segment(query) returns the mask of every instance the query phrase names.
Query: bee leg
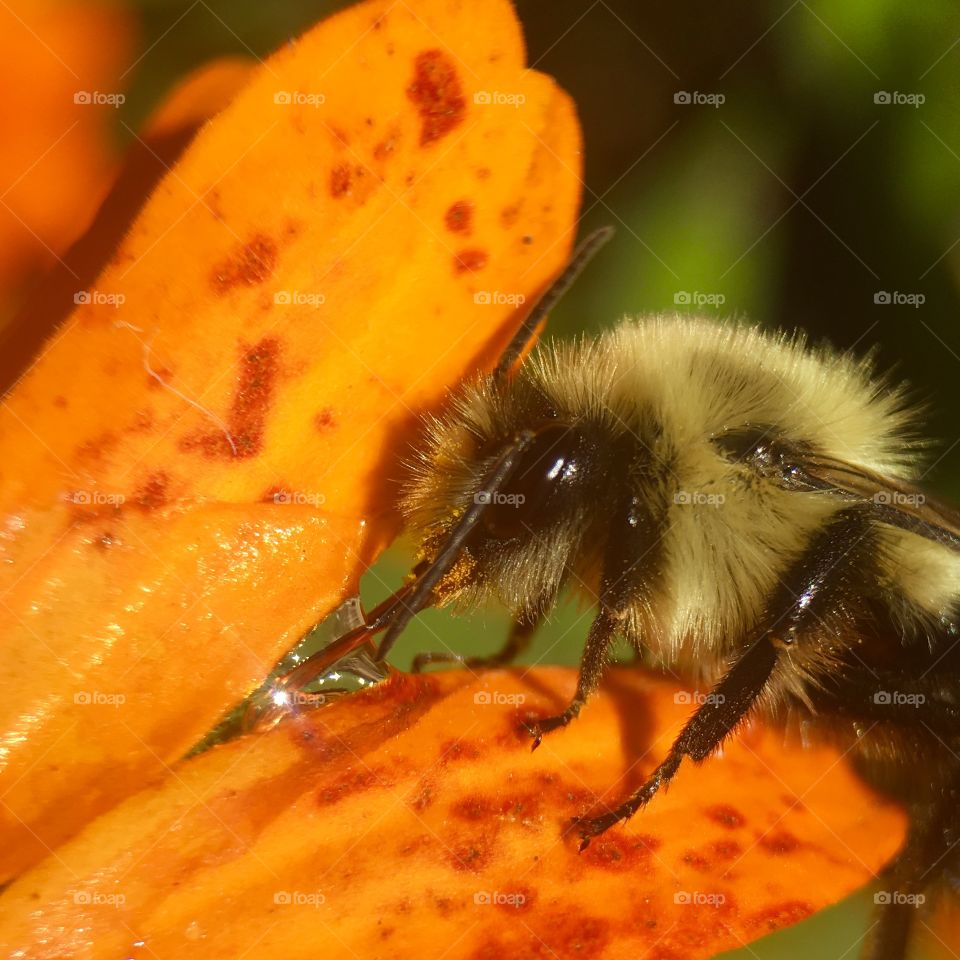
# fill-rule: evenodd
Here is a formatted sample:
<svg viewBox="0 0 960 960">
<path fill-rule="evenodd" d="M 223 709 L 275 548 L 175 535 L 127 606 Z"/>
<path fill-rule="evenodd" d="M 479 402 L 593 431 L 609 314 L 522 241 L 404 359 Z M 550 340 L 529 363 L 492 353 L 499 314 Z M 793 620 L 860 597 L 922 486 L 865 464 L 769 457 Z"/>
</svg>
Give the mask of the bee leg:
<svg viewBox="0 0 960 960">
<path fill-rule="evenodd" d="M 419 654 L 414 658 L 411 669 L 415 673 L 421 672 L 425 666 L 435 663 L 449 662 L 458 663 L 470 669 L 484 669 L 502 667 L 510 664 L 528 648 L 537 629 L 543 619 L 538 617 L 532 620 L 518 620 L 513 624 L 501 649 L 492 655 L 484 657 L 464 657 L 456 654 L 440 652 L 427 652 Z"/>
<path fill-rule="evenodd" d="M 926 893 L 944 873 L 952 868 L 951 855 L 955 840 L 957 799 L 960 792 L 960 777 L 955 773 L 953 777 L 934 787 L 934 798 L 910 804 L 910 825 L 905 845 L 885 877 L 885 890 L 876 892 L 874 899 L 877 906 L 872 927 L 860 960 L 904 960 L 919 910 L 927 901 Z"/>
<path fill-rule="evenodd" d="M 575 695 L 567 707 L 561 714 L 545 718 L 527 728 L 534 739 L 530 749 L 536 749 L 540 744 L 544 734 L 569 724 L 578 714 L 589 697 L 597 688 L 606 662 L 607 652 L 616 632 L 620 625 L 620 619 L 611 611 L 605 611 L 596 617 L 591 625 L 582 656 Z"/>
<path fill-rule="evenodd" d="M 688 721 L 672 746 L 667 757 L 640 788 L 615 810 L 601 817 L 577 819 L 581 841 L 580 850 L 585 849 L 592 837 L 602 833 L 618 822 L 629 818 L 653 798 L 658 790 L 669 783 L 685 756 L 698 763 L 708 757 L 736 726 L 754 704 L 767 682 L 777 660 L 778 652 L 768 636 L 763 636 L 746 651 L 716 686 L 713 692 Z"/>
</svg>

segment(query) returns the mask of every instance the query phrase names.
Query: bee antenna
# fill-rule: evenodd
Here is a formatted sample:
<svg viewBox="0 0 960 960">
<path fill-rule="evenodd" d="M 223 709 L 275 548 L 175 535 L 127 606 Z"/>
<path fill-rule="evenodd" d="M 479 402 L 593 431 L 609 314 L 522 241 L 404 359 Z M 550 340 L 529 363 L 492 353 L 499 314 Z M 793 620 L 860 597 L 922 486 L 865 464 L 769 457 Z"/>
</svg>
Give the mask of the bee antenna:
<svg viewBox="0 0 960 960">
<path fill-rule="evenodd" d="M 500 489 L 516 468 L 519 456 L 536 436 L 532 430 L 522 430 L 503 449 L 475 495 L 472 503 L 448 536 L 442 548 L 413 586 L 409 593 L 400 598 L 379 648 L 377 656 L 380 661 L 384 659 L 396 640 L 412 618 L 429 603 L 432 590 L 440 580 L 454 565 L 463 546 L 481 516 L 491 503 L 494 495 Z"/>
<path fill-rule="evenodd" d="M 612 226 L 605 226 L 589 234 L 579 245 L 562 271 L 537 300 L 512 339 L 501 355 L 493 373 L 494 379 L 503 379 L 515 363 L 523 354 L 544 318 L 569 289 L 595 254 L 611 239 L 615 231 Z"/>
</svg>

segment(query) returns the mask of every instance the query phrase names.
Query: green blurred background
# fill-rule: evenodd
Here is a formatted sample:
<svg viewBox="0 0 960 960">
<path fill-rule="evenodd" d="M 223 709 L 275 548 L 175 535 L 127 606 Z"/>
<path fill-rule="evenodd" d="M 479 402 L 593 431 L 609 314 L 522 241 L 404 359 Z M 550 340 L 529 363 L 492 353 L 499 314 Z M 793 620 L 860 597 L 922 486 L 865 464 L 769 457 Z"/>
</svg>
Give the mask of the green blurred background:
<svg viewBox="0 0 960 960">
<path fill-rule="evenodd" d="M 862 353 L 875 347 L 880 368 L 894 369 L 930 401 L 929 432 L 938 442 L 927 482 L 945 496 L 960 495 L 960 432 L 955 428 L 960 370 L 958 275 L 960 260 L 960 13 L 954 3 L 848 0 L 720 5 L 698 1 L 679 4 L 635 4 L 619 0 L 519 0 L 531 65 L 552 75 L 575 97 L 584 131 L 586 163 L 582 230 L 614 223 L 618 235 L 550 320 L 553 335 L 601 329 L 628 313 L 675 310 L 678 293 L 701 294 L 723 302 L 703 311 L 746 316 L 774 327 L 801 327 L 813 336 Z M 223 53 L 265 54 L 342 4 L 291 0 L 139 0 L 143 50 L 121 119 L 134 129 L 171 84 L 189 68 Z M 867 924 L 870 896 L 867 892 L 807 922 L 736 953 L 737 957 L 852 957 Z M 393 661 L 404 666 L 417 651 L 445 648 L 442 637 L 463 639 L 463 653 L 494 650 L 505 633 L 507 620 L 495 611 L 471 615 L 452 627 L 445 612 L 426 612 L 404 635 Z M 576 663 L 590 612 L 566 604 L 542 632 L 527 662 Z M 367 575 L 362 594 L 369 605 L 396 588 L 411 559 L 401 544 Z M 675 103 L 680 92 L 724 95 L 721 106 Z M 921 305 L 875 303 L 879 292 L 905 294 Z M 924 99 L 920 104 L 874 102 L 885 91 L 892 99 Z"/>
</svg>

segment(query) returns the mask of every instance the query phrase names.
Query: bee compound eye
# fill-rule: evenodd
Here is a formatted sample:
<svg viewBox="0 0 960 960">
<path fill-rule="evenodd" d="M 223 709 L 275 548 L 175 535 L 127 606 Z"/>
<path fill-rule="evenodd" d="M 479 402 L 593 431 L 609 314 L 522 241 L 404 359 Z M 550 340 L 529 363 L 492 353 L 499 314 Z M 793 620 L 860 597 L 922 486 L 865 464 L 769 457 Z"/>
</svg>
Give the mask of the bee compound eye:
<svg viewBox="0 0 960 960">
<path fill-rule="evenodd" d="M 488 537 L 500 540 L 517 538 L 528 534 L 537 525 L 541 524 L 560 508 L 565 492 L 582 483 L 585 477 L 588 455 L 584 434 L 568 425 L 552 423 L 541 428 L 522 455 L 516 468 L 505 484 L 495 491 L 481 491 L 476 495 L 477 501 L 489 504 L 481 518 L 482 528 Z"/>
</svg>

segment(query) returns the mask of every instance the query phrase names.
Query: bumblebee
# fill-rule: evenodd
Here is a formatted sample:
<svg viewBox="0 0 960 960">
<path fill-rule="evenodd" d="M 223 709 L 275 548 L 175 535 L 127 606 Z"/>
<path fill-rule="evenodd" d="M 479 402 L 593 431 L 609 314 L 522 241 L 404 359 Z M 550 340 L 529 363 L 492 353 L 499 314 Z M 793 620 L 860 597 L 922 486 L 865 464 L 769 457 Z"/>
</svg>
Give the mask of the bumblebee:
<svg viewBox="0 0 960 960">
<path fill-rule="evenodd" d="M 584 644 L 576 693 L 564 711 L 532 727 L 533 742 L 574 720 L 598 685 L 615 640 L 628 640 L 643 664 L 712 688 L 647 781 L 609 814 L 577 822 L 582 844 L 639 811 L 685 762 L 702 763 L 754 713 L 840 745 L 868 780 L 906 805 L 912 819 L 907 842 L 890 873 L 897 893 L 882 904 L 866 955 L 874 960 L 905 956 L 918 895 L 956 880 L 960 826 L 960 513 L 930 498 L 917 484 L 923 467 L 922 415 L 903 387 L 875 374 L 872 363 L 808 344 L 802 335 L 769 334 L 755 327 L 668 315 L 626 320 L 599 337 L 541 345 L 519 362 L 543 317 L 609 232 L 593 235 L 530 315 L 493 372 L 459 386 L 443 413 L 426 421 L 422 440 L 410 460 L 401 506 L 409 529 L 421 545 L 421 559 L 405 586 L 322 656 L 327 663 L 382 630 L 381 659 L 413 615 L 427 605 L 502 603 L 512 612 L 515 624 L 501 653 L 470 665 L 503 665 L 523 650 L 565 586 L 583 593 L 597 609 Z M 454 656 L 433 654 L 419 657 L 417 667 Z"/>
</svg>

